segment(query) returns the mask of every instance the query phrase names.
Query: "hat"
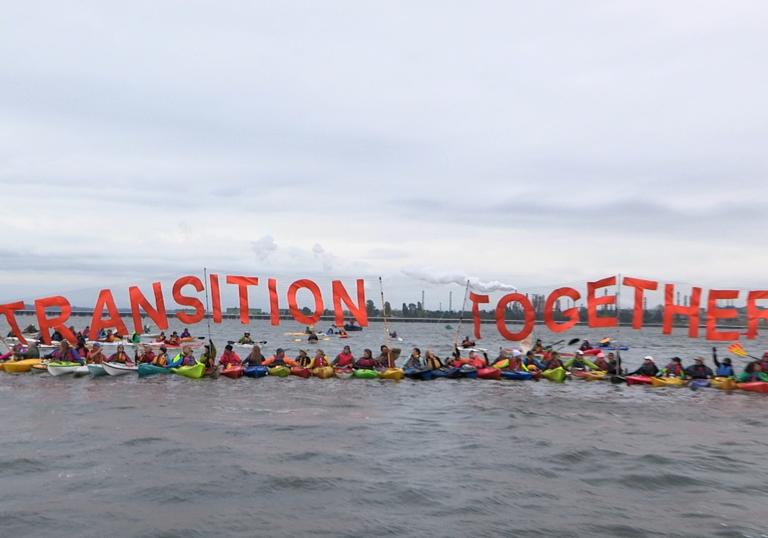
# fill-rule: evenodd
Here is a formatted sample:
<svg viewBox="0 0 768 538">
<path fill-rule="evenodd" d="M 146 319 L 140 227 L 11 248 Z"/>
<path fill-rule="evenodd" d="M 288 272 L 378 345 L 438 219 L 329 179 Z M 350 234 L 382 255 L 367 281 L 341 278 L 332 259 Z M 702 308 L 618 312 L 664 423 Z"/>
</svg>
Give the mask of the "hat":
<svg viewBox="0 0 768 538">
<path fill-rule="evenodd" d="M 645 356 L 644 359 L 645 360 L 653 362 L 655 362 L 653 357 L 649 355 L 647 356 Z"/>
<path fill-rule="evenodd" d="M 703 362 L 704 360 L 705 359 L 699 356 L 694 358 L 695 361 L 699 361 Z"/>
<path fill-rule="evenodd" d="M 605 354 L 603 352 L 599 352 L 596 356 L 598 358 L 605 358 Z"/>
<path fill-rule="evenodd" d="M 522 354 L 520 350 L 515 349 L 515 350 L 512 351 L 512 356 L 516 358 L 521 356 Z"/>
<path fill-rule="evenodd" d="M 576 353 L 577 356 L 583 356 L 584 354 L 585 353 L 581 350 L 577 350 Z"/>
</svg>

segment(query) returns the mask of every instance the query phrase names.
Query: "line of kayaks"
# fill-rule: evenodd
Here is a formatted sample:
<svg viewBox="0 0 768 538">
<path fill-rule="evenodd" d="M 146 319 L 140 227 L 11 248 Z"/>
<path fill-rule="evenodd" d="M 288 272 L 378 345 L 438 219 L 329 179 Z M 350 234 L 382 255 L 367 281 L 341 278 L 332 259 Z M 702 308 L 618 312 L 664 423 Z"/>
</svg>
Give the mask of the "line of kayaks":
<svg viewBox="0 0 768 538">
<path fill-rule="evenodd" d="M 46 372 L 54 377 L 67 375 L 99 377 L 136 374 L 140 377 L 174 374 L 193 379 L 199 379 L 213 374 L 235 379 L 245 376 L 250 378 L 295 376 L 302 378 L 376 379 L 399 380 L 406 378 L 424 381 L 438 379 L 474 379 L 522 381 L 544 379 L 557 383 L 563 383 L 568 379 L 590 381 L 616 381 L 616 377 L 601 371 L 573 370 L 569 372 L 561 367 L 540 371 L 511 371 L 492 367 L 478 368 L 466 365 L 459 367 L 445 367 L 433 370 L 412 368 L 388 368 L 383 370 L 322 367 L 312 369 L 300 367 L 278 366 L 258 366 L 246 367 L 238 366 L 221 369 L 207 370 L 202 362 L 172 369 L 148 364 L 137 364 L 107 363 L 82 365 L 74 362 L 46 361 L 39 359 L 25 359 L 0 363 L 0 369 L 12 374 L 31 372 L 40 373 Z M 618 379 L 630 386 L 637 385 L 656 387 L 687 387 L 695 389 L 708 387 L 723 390 L 741 390 L 768 394 L 768 382 L 760 381 L 741 383 L 731 378 L 715 377 L 711 379 L 693 380 L 676 377 L 654 377 L 638 375 L 631 375 Z"/>
</svg>

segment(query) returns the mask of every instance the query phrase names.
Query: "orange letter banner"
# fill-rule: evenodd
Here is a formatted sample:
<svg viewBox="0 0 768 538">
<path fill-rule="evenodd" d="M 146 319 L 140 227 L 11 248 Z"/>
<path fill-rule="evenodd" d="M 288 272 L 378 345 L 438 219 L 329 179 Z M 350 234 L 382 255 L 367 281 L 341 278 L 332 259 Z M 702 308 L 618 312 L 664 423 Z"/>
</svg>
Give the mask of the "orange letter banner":
<svg viewBox="0 0 768 538">
<path fill-rule="evenodd" d="M 760 319 L 768 321 L 768 309 L 760 309 L 756 303 L 757 300 L 763 300 L 768 299 L 768 290 L 749 291 L 747 302 L 747 321 L 748 325 L 747 336 L 748 339 L 753 339 L 757 337 Z"/>
<path fill-rule="evenodd" d="M 533 306 L 528 298 L 524 295 L 520 293 L 511 293 L 502 297 L 497 305 L 495 313 L 497 327 L 499 332 L 505 339 L 513 341 L 520 341 L 524 339 L 533 331 L 535 323 L 535 312 Z M 505 323 L 505 313 L 507 304 L 512 302 L 517 302 L 521 304 L 524 310 L 525 325 L 521 331 L 517 333 L 513 333 L 508 330 Z"/>
<path fill-rule="evenodd" d="M 221 295 L 218 274 L 209 274 L 209 287 L 211 295 L 212 319 L 214 323 L 219 324 L 222 322 Z"/>
<path fill-rule="evenodd" d="M 489 303 L 489 296 L 482 294 L 476 294 L 470 291 L 469 294 L 469 299 L 473 302 L 472 308 L 474 327 L 474 339 L 481 339 L 480 325 L 481 325 L 479 306 L 481 304 Z"/>
<path fill-rule="evenodd" d="M 76 336 L 64 324 L 69 318 L 71 314 L 71 306 L 68 300 L 62 296 L 51 296 L 35 300 L 35 309 L 42 339 L 45 344 L 50 344 L 51 342 L 49 331 L 51 329 L 58 330 L 72 345 L 76 344 Z M 60 314 L 51 318 L 46 318 L 46 308 L 57 307 L 60 309 Z"/>
<path fill-rule="evenodd" d="M 644 293 L 646 290 L 651 291 L 657 290 L 659 282 L 630 277 L 624 277 L 622 285 L 635 288 L 634 296 L 633 319 L 632 325 L 633 329 L 638 330 L 642 329 L 643 325 L 643 319 L 644 311 L 643 307 L 644 297 Z"/>
<path fill-rule="evenodd" d="M 665 284 L 665 303 L 663 315 L 663 334 L 671 334 L 675 314 L 689 317 L 689 338 L 697 338 L 698 334 L 700 318 L 699 308 L 702 289 L 698 287 L 693 287 L 691 295 L 690 306 L 686 307 L 674 303 L 674 284 Z"/>
<path fill-rule="evenodd" d="M 238 286 L 240 314 L 240 323 L 246 325 L 249 323 L 249 310 L 248 287 L 249 285 L 258 286 L 259 280 L 257 277 L 251 277 L 227 275 L 226 280 L 227 284 L 233 284 Z"/>
<path fill-rule="evenodd" d="M 271 277 L 268 281 L 268 287 L 270 303 L 270 317 L 272 326 L 280 326 L 280 315 L 278 298 L 277 289 L 277 280 Z"/>
<path fill-rule="evenodd" d="M 17 302 L 0 305 L 0 311 L 4 316 L 13 333 L 19 340 L 19 342 L 26 345 L 27 343 L 18 325 L 15 315 L 15 311 L 19 310 L 23 310 L 25 305 L 23 301 L 19 301 Z"/>
<path fill-rule="evenodd" d="M 337 327 L 343 327 L 344 323 L 344 311 L 342 303 L 348 307 L 350 313 L 361 327 L 366 327 L 368 324 L 364 286 L 364 280 L 359 278 L 356 282 L 357 288 L 357 304 L 354 303 L 347 292 L 342 282 L 338 280 L 332 280 L 332 286 L 333 300 L 335 316 L 335 323 Z"/>
<path fill-rule="evenodd" d="M 591 328 L 607 328 L 617 326 L 618 321 L 616 317 L 599 317 L 597 313 L 597 307 L 603 305 L 616 305 L 616 295 L 608 295 L 601 297 L 596 297 L 595 293 L 597 289 L 615 285 L 616 283 L 616 276 L 611 276 L 595 282 L 587 282 L 587 303 L 588 325 Z"/>
<path fill-rule="evenodd" d="M 739 294 L 738 290 L 709 290 L 707 305 L 707 323 L 706 332 L 708 340 L 729 341 L 735 341 L 739 339 L 739 331 L 733 331 L 721 332 L 717 331 L 717 319 L 734 319 L 738 317 L 738 311 L 734 308 L 719 308 L 716 300 L 721 299 L 727 300 L 732 299 L 737 299 Z"/>
<path fill-rule="evenodd" d="M 205 309 L 203 303 L 197 298 L 186 296 L 181 293 L 183 287 L 187 285 L 192 285 L 196 291 L 201 292 L 204 290 L 203 284 L 199 278 L 195 276 L 185 276 L 178 279 L 174 284 L 172 292 L 174 301 L 179 305 L 193 308 L 195 313 L 191 314 L 183 311 L 177 311 L 176 318 L 184 324 L 194 324 L 203 320 L 205 315 Z"/>
<path fill-rule="evenodd" d="M 579 319 L 579 313 L 578 309 L 574 307 L 570 308 L 562 313 L 569 318 L 566 322 L 555 322 L 553 312 L 556 302 L 562 297 L 567 297 L 577 302 L 581 297 L 578 291 L 570 287 L 562 287 L 551 292 L 546 301 L 544 309 L 544 318 L 546 326 L 553 332 L 558 333 L 568 331 L 578 323 Z"/>
<path fill-rule="evenodd" d="M 319 288 L 317 284 L 311 280 L 307 279 L 301 279 L 292 283 L 288 290 L 287 297 L 290 311 L 295 320 L 299 323 L 305 325 L 312 325 L 316 323 L 320 320 L 324 310 L 324 306 L 322 296 Z M 306 288 L 312 293 L 315 303 L 315 308 L 312 316 L 308 316 L 304 315 L 297 305 L 296 296 L 299 289 Z"/>
<path fill-rule="evenodd" d="M 90 334 L 97 336 L 102 329 L 114 328 L 119 335 L 127 335 L 128 331 L 124 323 L 121 318 L 113 297 L 112 292 L 108 289 L 102 289 L 99 293 L 94 309 L 90 326 Z M 105 319 L 101 318 L 105 305 L 109 316 Z"/>
<path fill-rule="evenodd" d="M 135 332 L 141 334 L 143 331 L 140 308 L 144 310 L 149 318 L 155 323 L 160 330 L 164 331 L 169 327 L 162 289 L 160 281 L 152 284 L 154 294 L 156 307 L 152 306 L 143 294 L 138 286 L 131 286 L 129 289 L 129 296 Z"/>
</svg>

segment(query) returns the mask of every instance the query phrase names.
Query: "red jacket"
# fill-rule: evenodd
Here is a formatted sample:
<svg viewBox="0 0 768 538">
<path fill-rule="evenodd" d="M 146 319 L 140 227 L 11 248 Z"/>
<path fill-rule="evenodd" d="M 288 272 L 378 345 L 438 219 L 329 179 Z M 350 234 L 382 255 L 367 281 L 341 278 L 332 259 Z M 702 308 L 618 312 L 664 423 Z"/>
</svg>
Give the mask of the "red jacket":
<svg viewBox="0 0 768 538">
<path fill-rule="evenodd" d="M 233 351 L 224 351 L 220 359 L 219 363 L 226 368 L 228 366 L 241 366 L 242 362 L 241 358 Z"/>
</svg>

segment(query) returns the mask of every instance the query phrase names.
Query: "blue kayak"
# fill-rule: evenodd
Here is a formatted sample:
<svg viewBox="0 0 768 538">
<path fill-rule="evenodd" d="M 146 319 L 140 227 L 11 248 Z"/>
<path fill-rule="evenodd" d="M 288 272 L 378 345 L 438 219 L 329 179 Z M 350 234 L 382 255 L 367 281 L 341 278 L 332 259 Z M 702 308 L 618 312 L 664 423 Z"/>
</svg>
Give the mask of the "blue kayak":
<svg viewBox="0 0 768 538">
<path fill-rule="evenodd" d="M 250 377 L 257 378 L 266 376 L 268 373 L 268 367 L 264 366 L 253 366 L 245 369 L 244 374 L 245 376 Z"/>
<path fill-rule="evenodd" d="M 416 368 L 408 368 L 404 370 L 405 376 L 411 379 L 418 380 L 430 380 L 435 379 L 435 374 L 434 376 L 433 370 Z"/>
<path fill-rule="evenodd" d="M 529 372 L 519 371 L 501 370 L 501 375 L 503 379 L 512 380 L 520 380 L 518 381 L 531 380 L 534 376 Z"/>
<path fill-rule="evenodd" d="M 444 367 L 435 370 L 431 370 L 433 378 L 448 378 L 453 379 L 461 377 L 460 368 Z"/>
<path fill-rule="evenodd" d="M 464 365 L 459 369 L 460 377 L 462 378 L 473 379 L 477 379 L 477 369 L 470 366 Z"/>
<path fill-rule="evenodd" d="M 629 350 L 629 346 L 621 346 L 617 347 L 613 346 L 601 346 L 599 347 L 601 350 L 610 351 L 625 351 Z"/>
</svg>

